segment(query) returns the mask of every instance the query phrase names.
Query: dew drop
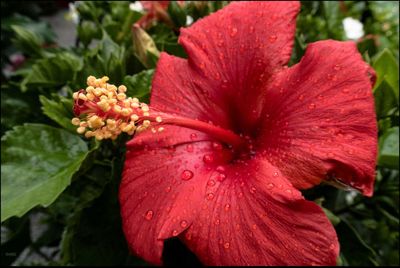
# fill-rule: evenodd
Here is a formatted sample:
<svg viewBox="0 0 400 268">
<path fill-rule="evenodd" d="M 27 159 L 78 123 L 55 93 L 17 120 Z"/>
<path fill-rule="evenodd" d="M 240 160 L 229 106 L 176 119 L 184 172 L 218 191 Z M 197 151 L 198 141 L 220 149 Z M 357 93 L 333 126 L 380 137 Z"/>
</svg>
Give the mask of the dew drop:
<svg viewBox="0 0 400 268">
<path fill-rule="evenodd" d="M 178 231 L 177 230 L 173 230 L 172 232 L 172 236 L 176 237 L 178 235 Z"/>
<path fill-rule="evenodd" d="M 273 177 L 278 177 L 278 172 L 274 172 L 273 175 Z"/>
<path fill-rule="evenodd" d="M 231 29 L 230 36 L 233 37 L 237 34 L 238 30 L 236 27 L 234 27 Z"/>
<path fill-rule="evenodd" d="M 169 186 L 165 189 L 165 193 L 166 191 L 167 193 L 171 191 L 171 187 Z"/>
<path fill-rule="evenodd" d="M 221 149 L 223 148 L 221 143 L 215 142 L 212 143 L 212 148 L 217 151 L 223 150 Z"/>
<path fill-rule="evenodd" d="M 190 138 L 193 140 L 197 138 L 197 134 L 196 133 L 192 133 L 191 135 L 190 133 Z"/>
<path fill-rule="evenodd" d="M 257 229 L 257 225 L 255 224 L 253 224 L 252 227 L 253 230 L 256 230 Z"/>
<path fill-rule="evenodd" d="M 222 166 L 218 166 L 216 169 L 216 171 L 220 172 L 224 172 L 225 170 L 226 169 Z"/>
<path fill-rule="evenodd" d="M 216 224 L 214 225 L 219 225 L 220 224 L 220 220 L 218 219 L 217 220 L 216 219 L 214 223 Z"/>
<path fill-rule="evenodd" d="M 208 193 L 207 196 L 207 200 L 212 200 L 214 198 L 214 194 L 212 193 Z"/>
<path fill-rule="evenodd" d="M 146 220 L 150 220 L 149 221 L 153 218 L 153 214 L 154 214 L 152 210 L 148 210 L 150 211 L 147 211 L 145 216 Z"/>
<path fill-rule="evenodd" d="M 187 221 L 183 220 L 182 220 L 180 224 L 180 225 L 182 228 L 186 228 L 188 225 Z"/>
<path fill-rule="evenodd" d="M 224 173 L 220 173 L 219 175 L 218 173 L 217 180 L 221 182 L 225 180 L 226 179 L 226 175 Z"/>
<path fill-rule="evenodd" d="M 335 64 L 334 66 L 334 70 L 339 71 L 341 68 L 342 67 L 338 64 Z"/>
<path fill-rule="evenodd" d="M 211 179 L 211 181 L 210 179 L 207 183 L 208 186 L 214 186 L 215 185 L 215 181 Z"/>
<path fill-rule="evenodd" d="M 188 144 L 186 147 L 187 152 L 193 152 L 193 145 L 192 144 Z"/>
<path fill-rule="evenodd" d="M 330 244 L 329 248 L 332 250 L 336 249 L 335 248 L 335 246 L 332 242 L 332 244 Z"/>
<path fill-rule="evenodd" d="M 226 204 L 224 208 L 226 212 L 227 211 L 230 209 L 230 206 L 231 208 L 230 204 Z"/>
<path fill-rule="evenodd" d="M 251 187 L 250 192 L 250 193 L 254 194 L 256 192 L 256 188 L 255 187 Z"/>
<path fill-rule="evenodd" d="M 288 189 L 284 191 L 287 192 L 285 193 L 292 194 L 292 190 L 290 189 Z"/>
<path fill-rule="evenodd" d="M 316 107 L 317 106 L 313 103 L 312 103 L 307 107 L 311 110 L 311 109 L 315 109 Z"/>
<path fill-rule="evenodd" d="M 268 185 L 267 183 L 267 189 L 271 189 L 274 188 L 274 184 L 273 183 L 269 183 Z"/>
<path fill-rule="evenodd" d="M 214 158 L 213 155 L 209 154 L 207 154 L 203 156 L 203 160 L 206 164 L 210 164 L 214 162 Z"/>
<path fill-rule="evenodd" d="M 239 198 L 242 198 L 243 197 L 243 193 L 241 191 L 238 195 Z"/>
<path fill-rule="evenodd" d="M 184 170 L 181 175 L 181 179 L 186 181 L 191 179 L 193 176 L 193 172 L 189 170 Z"/>
<path fill-rule="evenodd" d="M 270 43 L 274 43 L 277 39 L 277 36 L 275 35 L 271 35 L 268 39 Z"/>
<path fill-rule="evenodd" d="M 253 26 L 249 26 L 251 27 L 249 28 L 251 33 L 253 33 L 255 29 Z"/>
<path fill-rule="evenodd" d="M 230 245 L 229 241 L 228 243 L 227 241 L 224 245 L 225 250 L 226 249 L 229 249 Z"/>
</svg>

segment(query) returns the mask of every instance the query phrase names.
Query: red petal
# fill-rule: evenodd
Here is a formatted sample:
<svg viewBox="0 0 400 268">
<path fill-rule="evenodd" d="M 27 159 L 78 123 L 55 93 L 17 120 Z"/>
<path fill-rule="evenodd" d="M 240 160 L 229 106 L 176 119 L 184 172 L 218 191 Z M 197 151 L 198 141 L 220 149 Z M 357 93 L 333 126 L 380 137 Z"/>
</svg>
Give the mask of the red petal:
<svg viewBox="0 0 400 268">
<path fill-rule="evenodd" d="M 266 82 L 273 72 L 281 68 L 290 58 L 295 30 L 295 18 L 300 6 L 298 2 L 236 2 L 209 16 L 196 22 L 190 27 L 186 29 L 181 29 L 180 43 L 185 47 L 189 57 L 189 63 L 185 60 L 169 58 L 165 55 L 161 57 L 153 82 L 151 104 L 164 110 L 188 114 L 195 117 L 211 119 L 216 123 L 240 132 L 251 132 L 250 127 L 254 126 L 262 106 L 257 106 Z"/>
<path fill-rule="evenodd" d="M 317 42 L 309 45 L 305 55 L 299 64 L 281 72 L 273 78 L 266 93 L 263 128 L 259 134 L 259 141 L 261 147 L 265 148 L 264 152 L 274 165 L 280 168 L 297 188 L 307 188 L 318 183 L 326 176 L 332 175 L 354 188 L 358 189 L 368 196 L 372 196 L 377 150 L 377 129 L 372 88 L 375 78 L 375 72 L 363 61 L 354 42 L 342 42 L 329 40 Z"/>
<path fill-rule="evenodd" d="M 161 133 L 154 133 L 146 131 L 137 136 L 129 142 L 119 196 L 121 207 L 121 214 L 123 222 L 123 229 L 129 245 L 133 252 L 150 262 L 161 265 L 161 256 L 163 248 L 163 240 L 171 237 L 176 236 L 192 224 L 194 218 L 199 211 L 199 204 L 204 198 L 209 169 L 220 162 L 227 161 L 230 156 L 225 154 L 224 150 L 215 150 L 212 142 L 203 141 L 193 143 L 193 140 L 202 140 L 201 134 L 184 128 L 172 126 L 165 126 L 165 130 Z M 209 163 L 205 163 L 205 154 L 214 160 Z"/>
<path fill-rule="evenodd" d="M 314 203 L 303 199 L 300 194 L 279 172 L 268 163 L 259 159 L 232 166 L 226 166 L 224 173 L 228 178 L 221 183 L 216 180 L 214 185 L 207 184 L 207 195 L 214 194 L 212 199 L 206 198 L 202 204 L 202 210 L 189 229 L 179 236 L 200 259 L 205 265 L 233 265 L 237 266 L 256 265 L 335 265 L 339 250 L 339 245 L 334 229 L 320 207 Z"/>
</svg>

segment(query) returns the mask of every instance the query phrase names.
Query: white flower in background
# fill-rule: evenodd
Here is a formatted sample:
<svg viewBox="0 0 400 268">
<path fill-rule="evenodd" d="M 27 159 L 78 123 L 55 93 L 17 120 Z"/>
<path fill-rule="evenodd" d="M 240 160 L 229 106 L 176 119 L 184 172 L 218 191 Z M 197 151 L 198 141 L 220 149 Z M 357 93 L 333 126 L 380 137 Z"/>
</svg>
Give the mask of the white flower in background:
<svg viewBox="0 0 400 268">
<path fill-rule="evenodd" d="M 194 20 L 193 19 L 191 16 L 186 16 L 186 25 L 188 25 L 192 24 Z"/>
<path fill-rule="evenodd" d="M 76 7 L 78 3 L 69 3 L 69 11 L 68 18 L 72 20 L 75 24 L 78 24 L 79 22 L 79 14 L 76 8 Z"/>
<path fill-rule="evenodd" d="M 350 17 L 348 17 L 343 20 L 343 24 L 346 36 L 349 39 L 356 40 L 363 36 L 364 35 L 363 24 L 358 20 L 354 19 Z"/>
<path fill-rule="evenodd" d="M 348 204 L 352 204 L 353 203 L 355 198 L 358 194 L 356 191 L 351 191 L 347 193 L 346 192 L 345 198 Z"/>
<path fill-rule="evenodd" d="M 143 12 L 144 9 L 142 3 L 141 5 L 140 1 L 135 1 L 135 2 L 130 4 L 129 7 L 132 11 Z"/>
</svg>

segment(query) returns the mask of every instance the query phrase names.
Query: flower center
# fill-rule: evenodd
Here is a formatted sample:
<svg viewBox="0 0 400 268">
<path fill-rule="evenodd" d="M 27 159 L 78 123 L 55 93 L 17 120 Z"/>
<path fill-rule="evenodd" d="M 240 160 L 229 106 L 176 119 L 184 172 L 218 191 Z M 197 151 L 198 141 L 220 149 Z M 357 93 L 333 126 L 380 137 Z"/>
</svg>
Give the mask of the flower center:
<svg viewBox="0 0 400 268">
<path fill-rule="evenodd" d="M 122 84 L 118 88 L 114 85 L 107 83 L 108 77 L 97 79 L 90 75 L 87 80 L 88 86 L 86 90 L 82 89 L 74 93 L 73 97 L 75 101 L 74 110 L 76 117 L 72 119 L 72 124 L 78 126 L 77 132 L 85 135 L 86 138 L 94 137 L 99 140 L 110 138 L 114 140 L 123 132 L 130 135 L 150 128 L 153 133 L 162 132 L 165 128 L 161 125 L 174 125 L 188 128 L 200 131 L 209 135 L 216 139 L 229 145 L 235 148 L 242 148 L 248 141 L 233 132 L 205 122 L 184 117 L 168 114 L 151 110 L 147 104 L 141 102 L 136 98 L 126 97 L 127 88 Z"/>
</svg>

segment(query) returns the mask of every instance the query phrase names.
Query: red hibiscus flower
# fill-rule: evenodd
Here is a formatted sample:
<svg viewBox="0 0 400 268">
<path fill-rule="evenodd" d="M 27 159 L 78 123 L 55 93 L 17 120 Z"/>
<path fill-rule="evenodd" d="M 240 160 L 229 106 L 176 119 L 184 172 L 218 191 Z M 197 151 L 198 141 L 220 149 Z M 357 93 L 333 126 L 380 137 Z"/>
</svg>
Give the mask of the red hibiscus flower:
<svg viewBox="0 0 400 268">
<path fill-rule="evenodd" d="M 353 42 L 321 41 L 309 45 L 301 61 L 290 68 L 286 67 L 292 50 L 296 16 L 300 6 L 298 2 L 236 2 L 181 31 L 179 41 L 187 51 L 188 60 L 162 53 L 153 79 L 149 115 L 149 107 L 132 100 L 125 100 L 124 88 L 119 88 L 118 101 L 101 97 L 99 104 L 103 112 L 89 120 L 89 126 L 103 126 L 105 117 L 115 116 L 122 131 L 133 133 L 135 125 L 127 125 L 126 117 L 147 126 L 152 121 L 163 125 L 163 131 L 142 131 L 127 143 L 127 153 L 119 197 L 125 235 L 133 252 L 150 262 L 160 265 L 164 240 L 176 236 L 207 265 L 334 265 L 338 256 L 339 246 L 335 230 L 320 207 L 313 202 L 305 200 L 299 190 L 309 188 L 325 180 L 351 186 L 368 196 L 372 196 L 377 146 L 377 129 L 371 88 L 375 77 L 374 71 L 363 61 Z M 96 104 L 85 104 L 86 98 L 97 101 L 102 91 L 90 87 L 91 94 L 76 93 L 76 111 L 96 111 Z M 115 121 L 106 121 L 110 131 L 85 133 L 89 136 L 115 137 Z M 85 131 L 86 123 L 75 119 L 80 134 Z M 91 78 L 90 84 L 95 86 L 106 82 Z M 152 117 L 150 112 L 163 117 Z"/>
</svg>

